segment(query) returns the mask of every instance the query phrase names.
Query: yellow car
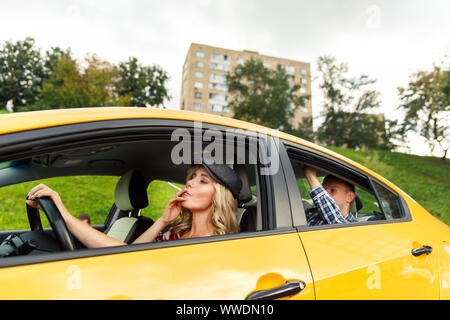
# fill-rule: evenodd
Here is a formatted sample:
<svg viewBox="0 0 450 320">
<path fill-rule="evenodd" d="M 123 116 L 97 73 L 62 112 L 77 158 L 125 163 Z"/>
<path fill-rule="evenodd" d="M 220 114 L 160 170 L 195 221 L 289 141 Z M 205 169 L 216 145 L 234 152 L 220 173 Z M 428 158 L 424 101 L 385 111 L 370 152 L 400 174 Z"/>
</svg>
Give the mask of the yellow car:
<svg viewBox="0 0 450 320">
<path fill-rule="evenodd" d="M 0 299 L 450 299 L 450 229 L 389 181 L 368 169 L 342 156 L 304 140 L 273 130 L 241 121 L 199 113 L 157 109 L 115 107 L 57 110 L 0 115 L 0 205 L 10 208 L 13 219 L 8 222 L 0 216 Z M 165 181 L 176 187 L 184 184 L 185 173 L 198 155 L 232 165 L 243 181 L 237 216 L 241 230 L 235 234 L 94 249 L 87 249 L 71 235 L 55 206 L 47 199 L 40 199 L 45 215 L 25 206 L 28 187 L 36 181 L 64 178 L 71 192 L 63 198 L 71 213 L 70 203 L 84 204 L 86 183 L 83 177 L 114 177 L 114 183 L 99 183 L 90 198 L 98 199 L 99 211 L 104 213 L 104 222 L 92 226 L 109 235 L 129 243 L 153 223 L 154 218 L 146 216 L 146 210 L 160 200 L 158 192 L 150 192 L 149 187 L 153 181 Z M 316 168 L 320 178 L 329 172 L 353 185 L 358 197 L 351 206 L 356 221 L 337 224 L 308 225 L 306 214 L 313 209 L 304 173 L 305 166 Z M 28 219 L 28 225 L 20 230 L 7 229 L 18 219 Z M 12 187 L 21 194 L 19 203 L 11 203 Z"/>
</svg>

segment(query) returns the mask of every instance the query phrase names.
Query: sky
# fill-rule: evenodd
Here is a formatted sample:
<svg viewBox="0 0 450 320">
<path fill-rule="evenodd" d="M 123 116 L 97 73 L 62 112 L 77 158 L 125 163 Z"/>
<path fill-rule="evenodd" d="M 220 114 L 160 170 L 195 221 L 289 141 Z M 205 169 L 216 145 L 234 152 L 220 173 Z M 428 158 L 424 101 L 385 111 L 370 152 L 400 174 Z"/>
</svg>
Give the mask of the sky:
<svg viewBox="0 0 450 320">
<path fill-rule="evenodd" d="M 318 56 L 333 55 L 340 61 L 348 63 L 350 75 L 366 74 L 377 80 L 374 88 L 380 91 L 382 104 L 378 112 L 383 112 L 388 120 L 401 119 L 402 113 L 396 109 L 399 104 L 397 86 L 406 87 L 410 75 L 421 70 L 431 70 L 434 64 L 450 58 L 450 1 L 446 0 L 270 0 L 168 0 L 164 1 L 144 0 L 81 0 L 77 1 L 45 0 L 12 1 L 0 0 L 0 42 L 24 40 L 27 36 L 34 38 L 36 45 L 43 53 L 51 47 L 70 48 L 75 58 L 81 59 L 87 54 L 94 54 L 114 64 L 135 56 L 143 65 L 158 65 L 168 72 L 171 79 L 168 84 L 171 100 L 164 104 L 168 109 L 179 109 L 180 101 L 182 67 L 189 47 L 192 42 L 236 50 L 254 50 L 261 54 L 311 63 L 312 79 L 312 97 L 313 115 L 318 116 L 321 110 L 321 95 L 318 86 L 316 63 Z M 428 147 L 418 136 L 410 136 L 409 149 L 400 150 L 422 155 L 430 155 Z M 320 118 L 314 125 L 320 125 Z"/>
</svg>

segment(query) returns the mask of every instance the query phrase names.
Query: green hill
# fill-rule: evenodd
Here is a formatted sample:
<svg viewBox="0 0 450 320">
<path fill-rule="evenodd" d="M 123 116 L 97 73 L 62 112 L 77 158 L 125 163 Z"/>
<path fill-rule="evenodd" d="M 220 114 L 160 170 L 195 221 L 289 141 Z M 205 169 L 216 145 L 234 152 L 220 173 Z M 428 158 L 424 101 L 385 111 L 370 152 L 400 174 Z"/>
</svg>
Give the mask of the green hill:
<svg viewBox="0 0 450 320">
<path fill-rule="evenodd" d="M 350 149 L 330 147 L 328 148 L 363 165 L 381 175 L 400 188 L 414 199 L 432 214 L 450 226 L 450 161 L 442 162 L 440 158 L 419 156 L 393 152 L 375 150 L 365 151 L 357 151 Z"/>
</svg>

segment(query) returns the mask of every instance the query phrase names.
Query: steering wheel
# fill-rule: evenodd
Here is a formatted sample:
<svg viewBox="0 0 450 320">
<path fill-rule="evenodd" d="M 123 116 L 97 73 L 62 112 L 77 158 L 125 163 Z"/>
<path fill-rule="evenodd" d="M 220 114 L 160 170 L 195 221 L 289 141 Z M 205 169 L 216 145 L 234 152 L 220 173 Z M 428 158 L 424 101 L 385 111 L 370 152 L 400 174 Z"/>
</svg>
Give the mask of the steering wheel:
<svg viewBox="0 0 450 320">
<path fill-rule="evenodd" d="M 75 250 L 75 244 L 71 235 L 58 209 L 54 203 L 51 199 L 47 197 L 37 198 L 36 200 L 40 205 L 47 217 L 53 231 L 62 249 L 66 251 L 71 251 Z M 42 230 L 42 225 L 40 216 L 39 209 L 31 207 L 27 203 L 27 212 L 28 218 L 30 225 L 31 230 L 34 231 Z"/>
</svg>

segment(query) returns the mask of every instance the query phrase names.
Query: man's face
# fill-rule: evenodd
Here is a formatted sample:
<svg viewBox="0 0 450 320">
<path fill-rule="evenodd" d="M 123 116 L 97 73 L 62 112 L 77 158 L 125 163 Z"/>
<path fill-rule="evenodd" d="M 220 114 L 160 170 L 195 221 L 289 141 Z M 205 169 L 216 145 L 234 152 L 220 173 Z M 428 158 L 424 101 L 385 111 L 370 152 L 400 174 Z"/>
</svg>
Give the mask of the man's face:
<svg viewBox="0 0 450 320">
<path fill-rule="evenodd" d="M 331 178 L 332 179 L 326 179 L 323 184 L 324 189 L 325 189 L 336 202 L 340 208 L 343 213 L 348 213 L 346 209 L 354 198 L 354 192 L 350 190 L 347 185 L 343 182 L 339 180 Z"/>
</svg>

